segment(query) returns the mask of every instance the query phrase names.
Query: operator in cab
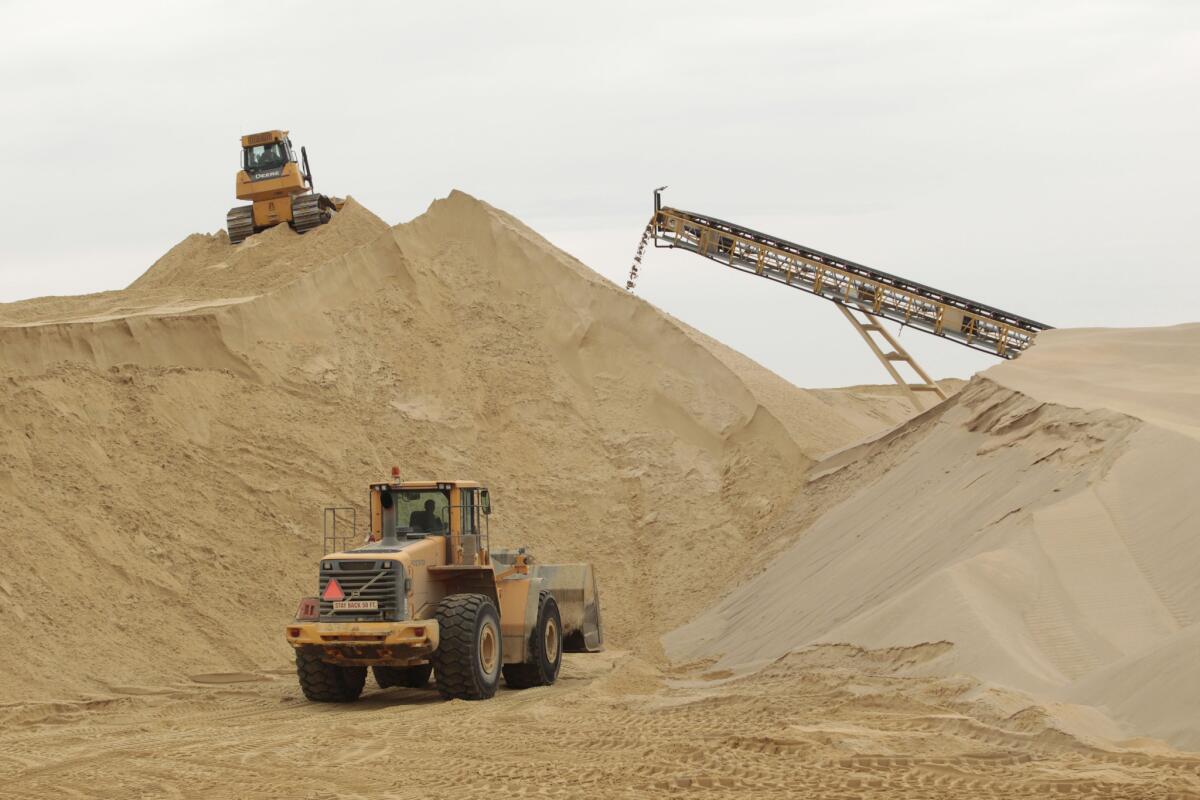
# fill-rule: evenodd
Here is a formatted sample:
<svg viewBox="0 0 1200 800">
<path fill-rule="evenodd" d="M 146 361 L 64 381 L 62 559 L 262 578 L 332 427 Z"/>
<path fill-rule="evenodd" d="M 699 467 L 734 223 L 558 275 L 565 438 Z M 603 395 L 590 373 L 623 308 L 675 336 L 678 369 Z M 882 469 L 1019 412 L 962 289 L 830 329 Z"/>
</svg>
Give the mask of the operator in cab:
<svg viewBox="0 0 1200 800">
<path fill-rule="evenodd" d="M 430 533 L 441 532 L 442 524 L 435 510 L 435 501 L 430 499 L 425 501 L 423 510 L 417 510 L 410 513 L 409 526 L 416 532 Z"/>
<path fill-rule="evenodd" d="M 276 143 L 252 147 L 249 154 L 248 162 L 251 169 L 258 170 L 270 169 L 283 166 L 287 161 L 283 143 Z"/>
</svg>

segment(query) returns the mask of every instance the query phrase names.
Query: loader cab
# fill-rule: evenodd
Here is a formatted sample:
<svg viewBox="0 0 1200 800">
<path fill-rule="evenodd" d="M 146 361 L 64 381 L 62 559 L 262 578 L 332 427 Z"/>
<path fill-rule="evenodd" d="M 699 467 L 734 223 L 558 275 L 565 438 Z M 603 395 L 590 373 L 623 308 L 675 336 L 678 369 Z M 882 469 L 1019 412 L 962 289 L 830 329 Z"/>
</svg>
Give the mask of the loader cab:
<svg viewBox="0 0 1200 800">
<path fill-rule="evenodd" d="M 372 539 L 379 542 L 391 542 L 400 547 L 409 541 L 442 536 L 446 541 L 445 564 L 487 565 L 489 543 L 487 519 L 491 512 L 490 494 L 486 488 L 474 482 L 460 481 L 438 481 L 434 482 L 403 482 L 374 484 L 370 488 Z"/>
<path fill-rule="evenodd" d="M 396 507 L 395 519 L 396 533 L 399 538 L 421 538 L 433 534 L 442 534 L 448 531 L 449 523 L 449 498 L 447 492 L 423 490 L 401 490 L 389 491 L 388 496 L 381 498 L 385 503 L 390 500 Z"/>
</svg>

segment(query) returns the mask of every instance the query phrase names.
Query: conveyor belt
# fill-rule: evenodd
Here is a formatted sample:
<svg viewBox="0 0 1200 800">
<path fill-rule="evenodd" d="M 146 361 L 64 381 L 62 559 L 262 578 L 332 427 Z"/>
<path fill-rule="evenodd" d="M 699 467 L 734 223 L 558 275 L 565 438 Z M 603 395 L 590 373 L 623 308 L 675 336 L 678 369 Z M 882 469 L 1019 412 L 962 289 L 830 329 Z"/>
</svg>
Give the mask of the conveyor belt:
<svg viewBox="0 0 1200 800">
<path fill-rule="evenodd" d="M 1037 333 L 1052 326 L 775 237 L 710 216 L 661 206 L 655 193 L 655 215 L 651 225 L 655 246 L 685 249 L 730 267 L 779 282 L 824 298 L 1003 358 L 1014 358 L 1031 345 Z"/>
</svg>

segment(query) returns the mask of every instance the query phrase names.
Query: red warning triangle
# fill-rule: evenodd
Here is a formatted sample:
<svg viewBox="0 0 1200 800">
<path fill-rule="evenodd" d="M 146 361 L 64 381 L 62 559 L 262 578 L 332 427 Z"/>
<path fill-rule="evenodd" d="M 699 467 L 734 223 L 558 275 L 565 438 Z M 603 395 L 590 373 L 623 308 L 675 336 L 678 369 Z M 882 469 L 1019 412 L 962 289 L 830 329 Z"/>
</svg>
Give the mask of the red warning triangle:
<svg viewBox="0 0 1200 800">
<path fill-rule="evenodd" d="M 330 601 L 340 601 L 344 599 L 345 595 L 337 579 L 331 579 L 322 595 L 322 599 Z"/>
</svg>

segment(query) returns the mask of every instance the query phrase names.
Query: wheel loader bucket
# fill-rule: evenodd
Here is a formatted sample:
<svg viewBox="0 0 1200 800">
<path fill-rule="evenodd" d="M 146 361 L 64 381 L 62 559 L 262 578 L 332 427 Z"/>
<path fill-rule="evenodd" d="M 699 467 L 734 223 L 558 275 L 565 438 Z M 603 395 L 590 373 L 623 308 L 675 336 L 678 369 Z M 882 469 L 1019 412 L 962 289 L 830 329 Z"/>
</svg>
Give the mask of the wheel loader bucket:
<svg viewBox="0 0 1200 800">
<path fill-rule="evenodd" d="M 563 630 L 563 648 L 565 652 L 598 652 L 602 650 L 603 636 L 599 596 L 592 566 L 586 563 L 566 564 L 535 564 L 530 565 L 530 575 L 542 579 L 542 589 L 550 592 L 558 604 Z"/>
</svg>

